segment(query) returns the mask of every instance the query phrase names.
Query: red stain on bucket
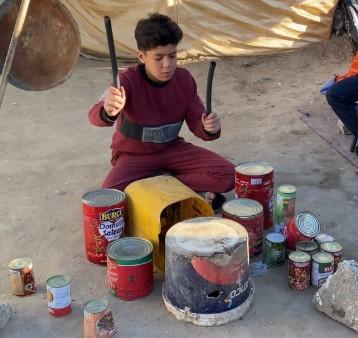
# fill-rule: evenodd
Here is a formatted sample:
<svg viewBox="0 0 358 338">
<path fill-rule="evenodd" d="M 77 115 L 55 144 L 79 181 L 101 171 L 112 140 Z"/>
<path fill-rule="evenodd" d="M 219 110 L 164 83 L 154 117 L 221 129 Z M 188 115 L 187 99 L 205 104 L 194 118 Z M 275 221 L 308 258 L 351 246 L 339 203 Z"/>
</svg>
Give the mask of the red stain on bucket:
<svg viewBox="0 0 358 338">
<path fill-rule="evenodd" d="M 151 243 L 147 240 L 135 237 L 129 237 L 127 238 L 122 238 L 110 244 L 107 250 L 107 269 L 108 287 L 111 293 L 123 300 L 132 300 L 146 296 L 153 290 L 153 264 L 152 257 L 153 247 Z"/>
<path fill-rule="evenodd" d="M 299 212 L 284 228 L 284 234 L 287 239 L 287 248 L 290 250 L 295 250 L 296 243 L 300 241 L 312 240 L 319 234 L 320 230 L 320 223 L 316 216 L 309 212 Z"/>
<path fill-rule="evenodd" d="M 107 260 L 106 255 L 106 251 L 108 243 L 118 239 L 124 235 L 126 230 L 126 199 L 125 194 L 121 191 L 113 189 L 101 189 L 95 191 L 89 192 L 83 195 L 82 199 L 84 227 L 84 237 L 86 258 L 93 263 L 101 265 L 106 265 Z"/>
<path fill-rule="evenodd" d="M 273 224 L 273 202 L 274 180 L 274 172 L 272 166 L 265 162 L 246 162 L 238 165 L 235 169 L 235 193 L 237 197 L 252 199 L 258 202 L 263 206 L 264 216 L 264 230 L 271 228 Z"/>
</svg>

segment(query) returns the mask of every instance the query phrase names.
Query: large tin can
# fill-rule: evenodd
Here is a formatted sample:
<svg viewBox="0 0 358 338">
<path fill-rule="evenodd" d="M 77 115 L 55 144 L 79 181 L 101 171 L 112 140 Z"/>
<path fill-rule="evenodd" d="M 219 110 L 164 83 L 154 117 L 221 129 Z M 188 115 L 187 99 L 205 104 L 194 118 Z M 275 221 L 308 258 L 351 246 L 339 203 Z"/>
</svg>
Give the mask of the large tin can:
<svg viewBox="0 0 358 338">
<path fill-rule="evenodd" d="M 239 223 L 244 226 L 248 233 L 249 237 L 249 252 L 250 256 L 258 255 L 262 252 L 263 236 L 263 208 L 261 204 L 255 200 L 239 198 L 239 199 L 232 200 L 225 203 L 222 207 L 222 215 L 224 218 L 231 219 Z"/>
<path fill-rule="evenodd" d="M 337 270 L 339 262 L 341 262 L 342 258 L 342 252 L 343 248 L 342 245 L 337 242 L 333 241 L 334 242 L 325 242 L 320 244 L 320 247 L 321 251 L 329 253 L 333 255 L 334 259 L 334 273 Z"/>
<path fill-rule="evenodd" d="M 71 313 L 72 309 L 71 305 L 72 301 L 71 297 L 70 284 L 71 280 L 69 276 L 63 275 L 56 275 L 47 279 L 47 292 L 48 306 L 48 310 L 50 314 L 56 317 L 61 317 Z"/>
<path fill-rule="evenodd" d="M 271 228 L 273 224 L 273 201 L 274 179 L 274 171 L 272 166 L 265 162 L 245 162 L 235 167 L 235 191 L 236 197 L 253 199 L 259 202 L 263 206 L 264 218 L 264 230 Z"/>
<path fill-rule="evenodd" d="M 328 277 L 333 274 L 334 266 L 334 260 L 333 256 L 329 253 L 323 252 L 316 252 L 312 257 L 312 266 L 311 281 L 313 285 L 317 287 L 321 287 Z"/>
<path fill-rule="evenodd" d="M 90 262 L 101 265 L 106 265 L 106 249 L 109 242 L 116 240 L 123 236 L 126 230 L 126 199 L 125 194 L 121 191 L 113 189 L 99 189 L 101 190 L 92 191 L 84 194 L 82 198 L 84 227 L 84 237 L 86 257 Z"/>
<path fill-rule="evenodd" d="M 299 212 L 284 228 L 284 233 L 287 239 L 287 246 L 288 250 L 294 251 L 297 242 L 304 240 L 312 240 L 317 236 L 320 231 L 320 223 L 316 216 L 309 212 Z"/>
<path fill-rule="evenodd" d="M 114 336 L 116 333 L 113 317 L 108 301 L 105 299 L 95 299 L 86 303 L 84 307 L 84 338 L 106 338 Z"/>
<path fill-rule="evenodd" d="M 279 232 L 283 233 L 284 226 L 288 224 L 295 215 L 296 188 L 292 185 L 286 184 L 280 186 L 277 191 L 276 205 L 275 208 L 275 232 Z"/>
<path fill-rule="evenodd" d="M 318 244 L 314 241 L 300 241 L 296 243 L 296 250 L 299 251 L 304 252 L 310 255 L 311 256 L 315 253 L 319 251 L 319 248 Z"/>
<path fill-rule="evenodd" d="M 271 232 L 266 235 L 265 240 L 264 262 L 269 266 L 273 267 L 280 266 L 284 265 L 285 261 L 286 254 L 285 245 L 286 238 L 282 233 Z"/>
<path fill-rule="evenodd" d="M 307 253 L 298 251 L 294 251 L 289 254 L 288 261 L 288 271 L 289 275 L 288 282 L 290 288 L 300 291 L 306 290 L 310 286 L 311 264 L 311 256 Z"/>
<path fill-rule="evenodd" d="M 126 238 L 122 238 L 110 244 L 107 250 L 107 271 L 108 287 L 111 293 L 124 300 L 133 300 L 147 295 L 153 290 L 153 261 L 152 257 L 153 247 L 150 241 L 135 237 L 130 237 Z"/>
<path fill-rule="evenodd" d="M 12 293 L 17 296 L 24 296 L 29 295 L 36 292 L 35 282 L 34 278 L 32 260 L 26 256 L 21 258 L 13 259 L 8 265 L 10 277 L 10 281 Z"/>
</svg>

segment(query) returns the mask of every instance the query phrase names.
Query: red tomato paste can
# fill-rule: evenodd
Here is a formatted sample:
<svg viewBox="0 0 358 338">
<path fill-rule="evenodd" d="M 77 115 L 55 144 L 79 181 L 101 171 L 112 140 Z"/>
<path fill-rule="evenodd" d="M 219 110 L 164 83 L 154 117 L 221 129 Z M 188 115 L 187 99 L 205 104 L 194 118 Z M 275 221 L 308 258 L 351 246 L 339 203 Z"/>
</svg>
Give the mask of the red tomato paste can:
<svg viewBox="0 0 358 338">
<path fill-rule="evenodd" d="M 297 242 L 306 240 L 313 240 L 317 236 L 320 231 L 320 222 L 316 216 L 309 212 L 299 212 L 284 228 L 284 233 L 287 239 L 287 246 L 288 250 L 294 251 L 296 246 Z"/>
<path fill-rule="evenodd" d="M 321 251 L 329 253 L 333 255 L 334 259 L 334 271 L 332 272 L 336 272 L 339 262 L 341 262 L 342 258 L 342 252 L 343 248 L 342 245 L 337 242 L 333 241 L 331 242 L 325 242 L 320 244 L 320 247 Z"/>
<path fill-rule="evenodd" d="M 273 208 L 274 174 L 273 167 L 269 164 L 265 162 L 246 162 L 238 165 L 235 169 L 235 191 L 236 197 L 253 199 L 260 203 L 263 207 L 264 217 L 264 230 L 271 228 L 273 224 Z"/>
<path fill-rule="evenodd" d="M 244 226 L 248 233 L 249 239 L 249 252 L 250 256 L 254 256 L 259 254 L 262 252 L 263 236 L 263 209 L 262 205 L 258 202 L 254 200 L 241 198 L 229 201 L 223 204 L 222 209 L 222 217 L 233 220 Z"/>
<path fill-rule="evenodd" d="M 310 284 L 311 268 L 311 256 L 307 253 L 299 251 L 294 251 L 289 254 L 288 261 L 288 267 L 289 279 L 288 281 L 289 287 L 295 290 L 302 291 L 308 289 Z"/>
<path fill-rule="evenodd" d="M 35 282 L 34 278 L 32 260 L 26 256 L 21 258 L 13 259 L 8 265 L 10 276 L 10 281 L 12 293 L 17 296 L 24 296 L 32 294 L 36 292 Z"/>
<path fill-rule="evenodd" d="M 106 338 L 114 336 L 116 333 L 116 329 L 114 323 L 113 316 L 107 300 L 105 299 L 95 299 L 86 303 L 84 307 L 84 338 Z"/>
<path fill-rule="evenodd" d="M 113 242 L 107 247 L 107 271 L 108 287 L 111 293 L 123 300 L 132 300 L 146 296 L 153 290 L 153 253 L 153 247 L 150 241 L 135 237 L 126 237 Z"/>
<path fill-rule="evenodd" d="M 90 192 L 83 195 L 82 199 L 84 227 L 84 237 L 86 258 L 93 263 L 101 265 L 106 265 L 106 249 L 109 242 L 116 240 L 123 236 L 126 230 L 126 197 L 123 191 L 112 189 L 102 189 Z"/>
<path fill-rule="evenodd" d="M 70 284 L 71 281 L 69 276 L 63 275 L 56 275 L 47 279 L 47 292 L 48 306 L 48 310 L 50 314 L 56 317 L 61 317 L 71 313 L 72 309 L 71 305 L 72 301 L 71 297 Z"/>
</svg>

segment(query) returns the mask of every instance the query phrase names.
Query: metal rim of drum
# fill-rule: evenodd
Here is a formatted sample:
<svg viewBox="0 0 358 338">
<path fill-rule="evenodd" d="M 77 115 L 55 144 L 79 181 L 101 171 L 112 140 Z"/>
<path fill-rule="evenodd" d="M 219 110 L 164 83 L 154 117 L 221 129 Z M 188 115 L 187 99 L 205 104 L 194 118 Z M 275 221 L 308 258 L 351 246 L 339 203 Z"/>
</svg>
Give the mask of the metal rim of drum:
<svg viewBox="0 0 358 338">
<path fill-rule="evenodd" d="M 71 278 L 69 276 L 65 275 L 56 275 L 49 277 L 47 280 L 47 286 L 51 288 L 59 288 L 63 287 L 67 285 L 71 282 Z"/>
<path fill-rule="evenodd" d="M 284 243 L 286 239 L 286 238 L 283 234 L 276 232 L 271 232 L 267 234 L 265 238 L 266 238 L 266 240 L 272 243 L 279 244 Z"/>
<path fill-rule="evenodd" d="M 310 252 L 314 251 L 318 249 L 318 244 L 316 242 L 310 241 L 300 241 L 296 243 L 296 250 L 300 250 L 306 252 Z"/>
<path fill-rule="evenodd" d="M 121 238 L 117 240 L 110 243 L 107 249 L 107 257 L 114 260 L 121 265 L 135 265 L 147 263 L 152 260 L 153 246 L 151 242 L 145 239 L 140 238 L 136 237 L 128 237 L 124 238 Z"/>
<path fill-rule="evenodd" d="M 299 251 L 295 251 L 290 253 L 288 258 L 292 261 L 296 263 L 305 263 L 310 261 L 311 259 L 310 255 L 308 253 Z"/>
<path fill-rule="evenodd" d="M 302 234 L 308 237 L 314 238 L 313 237 L 317 236 L 320 231 L 320 223 L 317 217 L 313 214 L 309 212 L 301 212 L 296 215 L 296 221 L 297 227 Z"/>
<path fill-rule="evenodd" d="M 109 207 L 117 204 L 125 200 L 127 198 L 126 197 L 125 193 L 119 190 L 113 189 L 99 189 L 97 190 L 88 192 L 84 194 L 82 198 L 82 202 L 87 205 L 94 207 Z"/>
<path fill-rule="evenodd" d="M 235 167 L 235 171 L 241 174 L 253 176 L 258 175 L 265 175 L 273 172 L 273 168 L 269 163 L 265 162 L 246 162 L 239 164 Z"/>
<path fill-rule="evenodd" d="M 240 199 L 235 199 L 224 203 L 222 207 L 222 210 L 228 214 L 236 216 L 240 218 L 252 218 L 257 216 L 263 213 L 263 208 L 261 204 L 255 200 L 243 198 L 238 198 Z"/>
<path fill-rule="evenodd" d="M 238 244 L 243 243 L 248 241 L 248 234 L 246 229 L 239 223 L 230 219 L 218 217 L 195 217 L 197 218 L 188 219 L 175 224 L 168 231 L 166 235 L 165 245 L 170 246 L 183 254 L 188 254 L 198 256 L 210 256 L 214 253 L 226 253 L 226 250 L 230 248 L 235 248 Z M 202 237 L 204 241 L 198 242 L 198 234 L 203 234 L 205 231 L 210 232 L 210 236 Z"/>
<path fill-rule="evenodd" d="M 279 186 L 278 191 L 280 194 L 287 195 L 291 195 L 296 193 L 296 187 L 292 185 L 288 184 L 284 184 L 284 185 Z"/>
<path fill-rule="evenodd" d="M 319 264 L 328 263 L 332 263 L 334 262 L 334 258 L 332 254 L 324 252 L 319 252 L 317 253 L 316 253 L 312 256 L 312 260 L 317 263 Z"/>
<path fill-rule="evenodd" d="M 23 257 L 21 258 L 17 258 L 10 261 L 8 265 L 8 268 L 12 270 L 17 270 L 22 269 L 30 265 L 32 265 L 32 261 L 31 258 L 27 257 Z"/>
<path fill-rule="evenodd" d="M 87 313 L 92 314 L 101 313 L 106 310 L 109 306 L 109 303 L 107 299 L 103 298 L 104 299 L 94 299 L 89 301 L 84 305 L 84 309 Z"/>
<path fill-rule="evenodd" d="M 324 242 L 320 244 L 320 249 L 326 251 L 324 252 L 333 253 L 337 253 L 341 251 L 342 251 L 343 248 L 342 245 L 337 242 L 333 241 L 331 242 Z"/>
</svg>

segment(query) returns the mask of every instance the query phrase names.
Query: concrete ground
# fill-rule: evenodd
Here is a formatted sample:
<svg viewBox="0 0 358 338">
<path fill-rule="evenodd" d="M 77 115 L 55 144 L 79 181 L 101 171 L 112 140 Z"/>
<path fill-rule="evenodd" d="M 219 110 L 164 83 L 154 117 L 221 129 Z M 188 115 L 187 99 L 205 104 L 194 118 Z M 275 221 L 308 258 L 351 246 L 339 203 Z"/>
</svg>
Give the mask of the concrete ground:
<svg viewBox="0 0 358 338">
<path fill-rule="evenodd" d="M 83 193 L 98 187 L 109 169 L 111 128 L 97 128 L 89 125 L 87 118 L 88 107 L 95 102 L 111 79 L 110 63 L 80 59 L 71 78 L 62 85 L 44 92 L 25 92 L 9 85 L 0 113 L 1 128 L 0 149 L 0 210 L 1 214 L 0 225 L 0 303 L 9 302 L 15 312 L 12 319 L 0 334 L 1 337 L 21 338 L 82 337 L 83 304 L 94 297 L 108 297 L 120 337 L 179 337 L 214 338 L 235 337 L 303 337 L 307 338 L 356 337 L 355 332 L 316 311 L 311 303 L 315 288 L 300 293 L 287 287 L 287 266 L 271 270 L 263 276 L 254 278 L 256 289 L 253 305 L 243 318 L 223 326 L 208 328 L 195 326 L 178 321 L 166 311 L 161 296 L 162 275 L 155 274 L 154 292 L 146 298 L 130 302 L 122 301 L 110 295 L 106 288 L 105 268 L 90 264 L 84 260 L 81 200 Z M 276 186 L 289 182 L 297 187 L 297 211 L 307 210 L 316 214 L 321 221 L 322 231 L 331 234 L 343 245 L 345 258 L 358 260 L 357 237 L 358 178 L 352 166 L 300 120 L 299 107 L 314 104 L 327 105 L 318 91 L 319 85 L 336 73 L 342 73 L 347 69 L 350 58 L 345 42 L 338 40 L 285 55 L 256 57 L 219 58 L 214 80 L 213 108 L 222 117 L 223 133 L 219 140 L 209 143 L 200 142 L 185 129 L 182 133 L 186 139 L 205 146 L 224 155 L 235 163 L 253 160 L 267 161 L 274 166 Z M 53 274 L 69 274 L 72 280 L 73 313 L 63 318 L 52 318 L 47 314 L 46 279 Z M 12 258 L 27 256 L 32 257 L 38 293 L 23 298 L 10 295 L 7 265 Z M 184 64 L 194 75 L 197 80 L 200 95 L 204 98 L 209 59 Z"/>
</svg>

